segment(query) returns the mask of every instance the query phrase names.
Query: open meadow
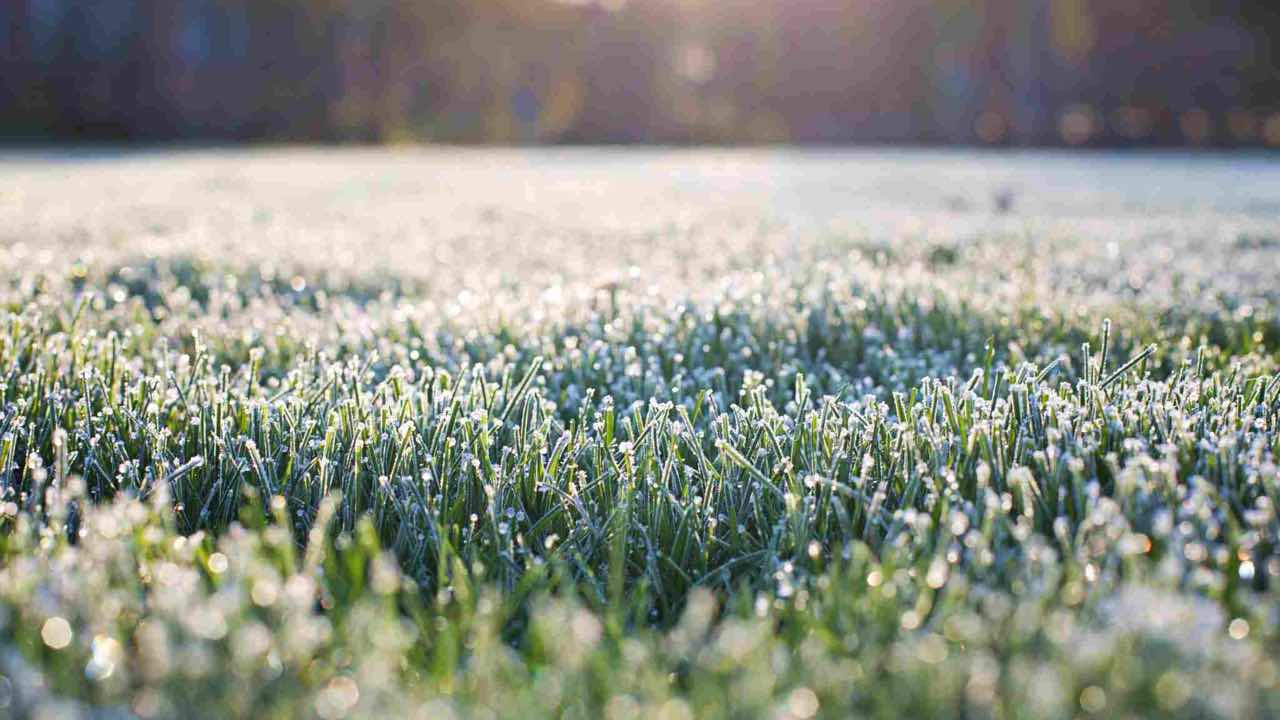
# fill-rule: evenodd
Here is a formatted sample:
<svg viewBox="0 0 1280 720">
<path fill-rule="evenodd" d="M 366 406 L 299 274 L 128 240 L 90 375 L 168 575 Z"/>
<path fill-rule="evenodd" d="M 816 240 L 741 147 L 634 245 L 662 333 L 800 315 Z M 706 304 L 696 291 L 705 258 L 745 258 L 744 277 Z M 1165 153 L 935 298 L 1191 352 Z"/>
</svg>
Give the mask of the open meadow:
<svg viewBox="0 0 1280 720">
<path fill-rule="evenodd" d="M 5 151 L 0 168 L 0 718 L 814 718 L 1280 717 L 1280 164 L 1268 155 L 983 153 L 962 151 L 298 150 Z"/>
</svg>

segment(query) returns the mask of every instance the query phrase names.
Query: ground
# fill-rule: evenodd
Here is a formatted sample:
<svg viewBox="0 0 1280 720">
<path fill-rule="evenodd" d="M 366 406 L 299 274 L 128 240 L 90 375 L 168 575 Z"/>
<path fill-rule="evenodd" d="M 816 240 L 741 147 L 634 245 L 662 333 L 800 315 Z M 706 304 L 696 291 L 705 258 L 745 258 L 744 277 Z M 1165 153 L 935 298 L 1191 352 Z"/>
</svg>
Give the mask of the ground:
<svg viewBox="0 0 1280 720">
<path fill-rule="evenodd" d="M 1280 605 L 1275 594 L 1280 400 L 1280 168 L 1267 155 L 995 153 L 867 150 L 298 150 L 10 151 L 0 163 L 0 450 L 0 711 L 19 717 L 364 717 L 388 714 L 428 717 L 1260 717 L 1280 713 Z"/>
</svg>

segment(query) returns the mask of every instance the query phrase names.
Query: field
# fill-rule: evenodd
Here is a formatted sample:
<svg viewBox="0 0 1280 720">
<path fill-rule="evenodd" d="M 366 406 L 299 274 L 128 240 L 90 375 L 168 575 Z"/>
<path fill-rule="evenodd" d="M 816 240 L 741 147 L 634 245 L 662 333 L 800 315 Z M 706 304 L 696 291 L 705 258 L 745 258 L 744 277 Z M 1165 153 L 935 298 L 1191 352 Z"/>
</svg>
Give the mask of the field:
<svg viewBox="0 0 1280 720">
<path fill-rule="evenodd" d="M 831 717 L 1075 718 L 1280 716 L 1280 468 L 1280 164 L 1265 156 L 984 154 L 957 152 L 294 150 L 23 153 L 0 155 L 0 666 L 0 717 L 790 718 Z"/>
</svg>

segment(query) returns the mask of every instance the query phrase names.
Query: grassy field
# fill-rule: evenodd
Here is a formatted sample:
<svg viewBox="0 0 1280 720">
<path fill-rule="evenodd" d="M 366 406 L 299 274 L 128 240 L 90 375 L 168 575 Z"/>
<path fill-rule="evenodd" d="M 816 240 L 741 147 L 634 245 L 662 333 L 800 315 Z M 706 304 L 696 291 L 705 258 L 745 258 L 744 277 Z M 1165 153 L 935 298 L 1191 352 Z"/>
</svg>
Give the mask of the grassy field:
<svg viewBox="0 0 1280 720">
<path fill-rule="evenodd" d="M 1280 521 L 1280 169 L 1257 158 L 845 153 L 291 152 L 17 155 L 0 163 L 0 716 L 124 718 L 463 717 L 685 718 L 936 717 L 975 718 L 1273 717 L 1280 714 Z"/>
</svg>

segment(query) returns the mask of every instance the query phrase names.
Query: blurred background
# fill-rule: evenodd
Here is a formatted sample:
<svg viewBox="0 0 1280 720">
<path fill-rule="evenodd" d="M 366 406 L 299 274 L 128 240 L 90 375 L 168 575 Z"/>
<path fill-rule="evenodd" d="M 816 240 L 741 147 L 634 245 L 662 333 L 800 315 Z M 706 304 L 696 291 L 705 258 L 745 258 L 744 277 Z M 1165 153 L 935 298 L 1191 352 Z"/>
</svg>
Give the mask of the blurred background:
<svg viewBox="0 0 1280 720">
<path fill-rule="evenodd" d="M 12 140 L 76 139 L 534 143 L 739 143 L 836 142 L 992 145 L 1280 147 L 1280 3 L 1240 0 L 424 0 L 1 0 L 0 10 L 0 137 Z"/>
</svg>

